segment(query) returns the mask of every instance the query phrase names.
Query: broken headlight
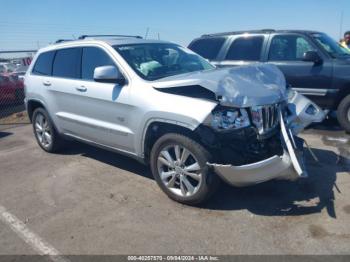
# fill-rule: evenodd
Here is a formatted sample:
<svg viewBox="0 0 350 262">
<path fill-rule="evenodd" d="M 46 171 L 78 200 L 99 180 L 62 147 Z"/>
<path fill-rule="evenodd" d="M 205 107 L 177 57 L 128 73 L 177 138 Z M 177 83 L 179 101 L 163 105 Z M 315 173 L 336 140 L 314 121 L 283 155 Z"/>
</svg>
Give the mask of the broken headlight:
<svg viewBox="0 0 350 262">
<path fill-rule="evenodd" d="M 214 129 L 219 130 L 237 129 L 249 126 L 250 122 L 248 114 L 246 110 L 246 109 L 224 108 L 220 108 L 214 110 L 211 115 L 211 119 L 210 124 Z"/>
</svg>

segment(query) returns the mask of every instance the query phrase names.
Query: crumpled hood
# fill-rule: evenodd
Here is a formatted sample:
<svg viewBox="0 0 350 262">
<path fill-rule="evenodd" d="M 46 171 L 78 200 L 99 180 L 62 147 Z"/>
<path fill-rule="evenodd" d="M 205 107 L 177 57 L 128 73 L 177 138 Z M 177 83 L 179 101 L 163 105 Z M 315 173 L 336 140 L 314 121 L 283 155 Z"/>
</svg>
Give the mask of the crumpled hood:
<svg viewBox="0 0 350 262">
<path fill-rule="evenodd" d="M 173 88 L 197 85 L 201 86 L 213 92 L 222 105 L 238 107 L 248 107 L 276 103 L 287 99 L 286 82 L 282 72 L 276 66 L 267 64 L 255 64 L 257 65 L 242 66 L 189 73 L 164 78 L 151 84 L 156 88 Z"/>
</svg>

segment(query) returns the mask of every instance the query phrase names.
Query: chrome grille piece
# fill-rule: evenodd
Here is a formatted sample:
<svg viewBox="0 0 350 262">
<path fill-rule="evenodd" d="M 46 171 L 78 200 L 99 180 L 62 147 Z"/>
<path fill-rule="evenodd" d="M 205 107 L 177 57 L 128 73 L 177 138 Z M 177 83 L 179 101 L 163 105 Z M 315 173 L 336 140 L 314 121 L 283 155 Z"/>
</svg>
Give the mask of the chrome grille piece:
<svg viewBox="0 0 350 262">
<path fill-rule="evenodd" d="M 278 115 L 280 110 L 280 104 L 271 104 L 273 105 L 256 106 L 251 108 L 251 115 L 252 121 L 255 126 L 257 129 L 259 134 L 264 134 L 275 128 L 278 125 L 279 121 Z"/>
</svg>

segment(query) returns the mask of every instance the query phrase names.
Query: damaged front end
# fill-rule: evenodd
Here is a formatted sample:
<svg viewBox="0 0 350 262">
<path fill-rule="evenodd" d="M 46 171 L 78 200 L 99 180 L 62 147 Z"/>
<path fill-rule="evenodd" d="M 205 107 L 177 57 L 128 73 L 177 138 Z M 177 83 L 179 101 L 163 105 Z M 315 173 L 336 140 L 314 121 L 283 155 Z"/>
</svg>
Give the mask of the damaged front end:
<svg viewBox="0 0 350 262">
<path fill-rule="evenodd" d="M 308 99 L 301 95 L 293 91 L 289 91 L 288 102 L 264 106 L 251 107 L 247 109 L 248 115 L 252 125 L 246 124 L 232 132 L 215 132 L 214 136 L 208 136 L 209 132 L 204 128 L 200 131 L 201 137 L 205 137 L 204 142 L 213 145 L 219 145 L 213 151 L 216 156 L 215 163 L 208 163 L 221 178 L 228 183 L 235 186 L 245 186 L 259 183 L 273 179 L 295 180 L 301 177 L 307 177 L 307 173 L 304 162 L 304 140 L 296 136 L 301 131 L 307 126 L 313 122 L 319 122 L 324 119 L 325 114 L 321 109 Z M 213 138 L 218 139 L 214 142 Z"/>
<path fill-rule="evenodd" d="M 222 179 L 233 185 L 240 186 L 259 183 L 272 179 L 286 179 L 291 180 L 307 176 L 303 159 L 304 141 L 296 135 L 313 122 L 321 122 L 326 114 L 316 105 L 304 96 L 286 88 L 286 82 L 282 73 L 277 67 L 266 64 L 258 64 L 253 66 L 244 66 L 206 71 L 194 72 L 183 75 L 169 77 L 152 84 L 156 90 L 173 94 L 217 102 L 218 104 L 197 129 L 197 134 L 201 141 L 212 153 L 214 157 L 212 163 L 208 163 Z"/>
</svg>

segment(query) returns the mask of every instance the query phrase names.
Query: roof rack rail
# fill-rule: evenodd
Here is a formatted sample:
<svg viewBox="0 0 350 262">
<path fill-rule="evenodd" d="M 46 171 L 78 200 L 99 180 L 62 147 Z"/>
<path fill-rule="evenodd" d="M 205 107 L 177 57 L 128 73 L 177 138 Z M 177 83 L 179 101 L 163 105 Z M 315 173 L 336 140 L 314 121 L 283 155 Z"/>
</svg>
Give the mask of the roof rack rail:
<svg viewBox="0 0 350 262">
<path fill-rule="evenodd" d="M 129 38 L 129 37 L 131 38 L 135 38 L 142 39 L 142 37 L 141 36 L 133 35 L 112 35 L 114 34 L 108 35 L 109 34 L 105 35 L 82 35 L 77 38 L 79 39 L 83 39 L 91 37 L 114 37 Z"/>
<path fill-rule="evenodd" d="M 72 39 L 59 39 L 54 42 L 56 43 L 60 43 L 64 42 L 73 41 Z"/>
<path fill-rule="evenodd" d="M 236 31 L 226 32 L 216 33 L 206 34 L 202 35 L 202 37 L 215 36 L 219 36 L 232 35 L 236 34 L 251 33 L 269 33 L 277 31 L 273 29 L 262 29 L 260 30 L 254 30 L 240 31 Z"/>
</svg>

